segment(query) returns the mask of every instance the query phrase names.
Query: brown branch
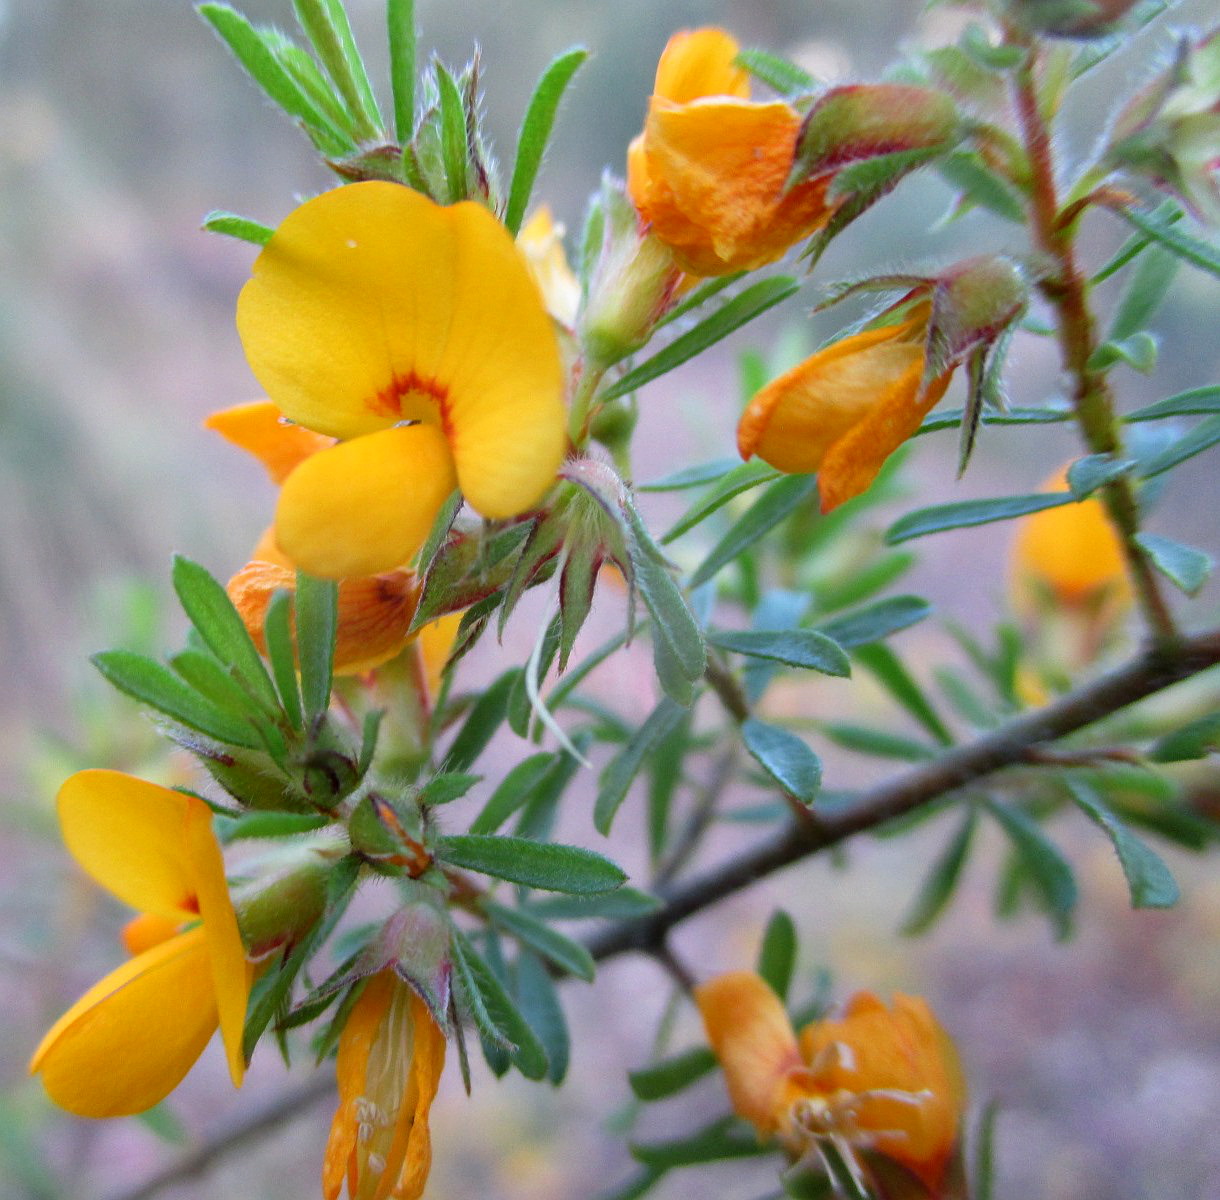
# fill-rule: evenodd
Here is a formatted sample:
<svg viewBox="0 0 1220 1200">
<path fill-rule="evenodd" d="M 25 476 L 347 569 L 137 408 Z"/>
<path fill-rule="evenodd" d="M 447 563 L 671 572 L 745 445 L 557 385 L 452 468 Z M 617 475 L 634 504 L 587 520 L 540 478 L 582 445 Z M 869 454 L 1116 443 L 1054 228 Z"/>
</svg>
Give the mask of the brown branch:
<svg viewBox="0 0 1220 1200">
<path fill-rule="evenodd" d="M 654 954 L 674 925 L 774 872 L 842 842 L 855 834 L 870 831 L 1001 769 L 1028 762 L 1031 750 L 1073 733 L 1220 663 L 1220 629 L 1183 639 L 1171 648 L 1153 646 L 1129 663 L 1038 710 L 1018 716 L 993 732 L 950 750 L 932 762 L 914 767 L 863 793 L 852 807 L 816 816 L 814 822 L 793 821 L 771 838 L 694 878 L 659 891 L 665 906 L 651 915 L 607 927 L 584 943 L 596 959 L 603 960 L 631 950 Z"/>
</svg>

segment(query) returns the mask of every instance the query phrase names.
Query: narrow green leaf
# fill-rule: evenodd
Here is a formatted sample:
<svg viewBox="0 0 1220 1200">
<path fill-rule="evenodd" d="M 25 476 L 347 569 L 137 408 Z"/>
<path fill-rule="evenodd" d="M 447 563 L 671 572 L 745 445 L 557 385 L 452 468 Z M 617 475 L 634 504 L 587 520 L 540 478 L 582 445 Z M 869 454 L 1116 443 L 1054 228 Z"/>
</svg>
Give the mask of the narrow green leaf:
<svg viewBox="0 0 1220 1200">
<path fill-rule="evenodd" d="M 205 231 L 235 238 L 259 246 L 265 245 L 274 233 L 273 229 L 252 219 L 222 210 L 213 210 L 206 214 L 200 226 Z"/>
<path fill-rule="evenodd" d="M 818 758 L 800 737 L 788 731 L 750 717 L 741 726 L 743 742 L 750 753 L 769 775 L 785 790 L 807 805 L 815 800 L 821 781 L 821 767 Z"/>
<path fill-rule="evenodd" d="M 418 803 L 428 807 L 436 807 L 464 797 L 474 785 L 481 781 L 482 776 L 463 772 L 440 772 L 427 781 L 418 793 Z"/>
<path fill-rule="evenodd" d="M 608 835 L 615 816 L 626 796 L 631 783 L 638 773 L 646 755 L 674 731 L 684 716 L 684 709 L 670 698 L 664 698 L 635 732 L 626 746 L 607 765 L 602 774 L 594 811 L 594 824 L 599 833 Z"/>
<path fill-rule="evenodd" d="M 1127 208 L 1117 208 L 1112 210 L 1142 233 L 1151 238 L 1180 258 L 1213 275 L 1220 277 L 1220 253 L 1213 246 L 1185 234 L 1155 214 L 1142 212 Z"/>
<path fill-rule="evenodd" d="M 910 912 L 900 928 L 900 932 L 908 937 L 925 933 L 942 913 L 953 895 L 968 857 L 977 823 L 977 810 L 972 806 L 967 809 L 963 820 L 941 854 L 931 867 L 921 887 Z"/>
<path fill-rule="evenodd" d="M 848 677 L 851 673 L 851 664 L 846 654 L 838 644 L 823 634 L 810 630 L 789 629 L 774 632 L 753 630 L 747 631 L 718 631 L 707 634 L 707 640 L 719 648 L 748 656 L 781 662 L 794 667 L 814 670 L 837 677 Z"/>
<path fill-rule="evenodd" d="M 1071 866 L 1034 820 L 1019 809 L 987 800 L 986 806 L 1009 837 L 1015 855 L 1039 893 L 1059 939 L 1066 938 L 1071 931 L 1072 917 L 1077 900 L 1077 889 Z"/>
<path fill-rule="evenodd" d="M 505 718 L 510 694 L 521 668 L 512 668 L 502 674 L 480 694 L 444 758 L 445 769 L 449 771 L 464 771 L 475 762 Z"/>
<path fill-rule="evenodd" d="M 1209 577 L 1215 563 L 1209 554 L 1155 533 L 1141 532 L 1134 539 L 1148 554 L 1156 568 L 1187 595 L 1192 596 L 1198 592 Z"/>
<path fill-rule="evenodd" d="M 229 823 L 225 829 L 225 842 L 248 839 L 281 838 L 314 831 L 332 823 L 333 817 L 323 814 L 304 814 L 272 811 L 260 812 L 248 812 Z"/>
<path fill-rule="evenodd" d="M 1212 713 L 1195 720 L 1161 737 L 1150 750 L 1149 757 L 1155 762 L 1175 762 L 1201 759 L 1220 749 L 1220 713 Z"/>
<path fill-rule="evenodd" d="M 847 722 L 830 721 L 821 723 L 820 727 L 828 738 L 844 748 L 879 758 L 886 758 L 912 762 L 926 761 L 936 757 L 937 751 L 934 746 L 889 731 Z"/>
<path fill-rule="evenodd" d="M 673 733 L 658 744 L 649 756 L 647 798 L 647 824 L 650 861 L 655 866 L 660 860 L 668 844 L 670 829 L 670 816 L 674 797 L 684 778 L 686 760 L 689 749 L 693 713 L 688 710 Z"/>
<path fill-rule="evenodd" d="M 1075 502 L 1075 498 L 1070 491 L 1052 493 L 1043 493 L 958 502 L 930 507 L 914 511 L 901 518 L 890 527 L 886 534 L 886 543 L 893 544 L 934 533 L 1010 519 Z"/>
<path fill-rule="evenodd" d="M 387 0 L 387 20 L 389 41 L 390 69 L 396 137 L 404 145 L 412 139 L 414 129 L 416 60 L 417 37 L 414 0 Z"/>
<path fill-rule="evenodd" d="M 601 395 L 603 402 L 629 393 L 674 369 L 797 292 L 800 286 L 799 282 L 789 277 L 781 276 L 762 280 L 748 288 L 644 362 L 627 373 Z"/>
<path fill-rule="evenodd" d="M 1158 354 L 1158 344 L 1156 338 L 1146 331 L 1139 331 L 1122 340 L 1108 340 L 1099 345 L 1087 361 L 1087 369 L 1094 371 L 1104 371 L 1120 362 L 1143 374 L 1150 374 L 1156 366 Z"/>
<path fill-rule="evenodd" d="M 365 713 L 362 723 L 360 748 L 357 764 L 357 774 L 362 779 L 366 775 L 373 762 L 380 733 L 381 724 L 386 714 L 384 709 L 374 709 Z"/>
<path fill-rule="evenodd" d="M 263 662 L 241 618 L 224 588 L 200 565 L 181 556 L 175 556 L 172 571 L 173 586 L 184 611 L 208 647 L 221 663 L 232 666 L 237 678 L 253 695 L 275 711 L 279 708 L 279 697 Z"/>
<path fill-rule="evenodd" d="M 764 483 L 780 478 L 782 473 L 759 460 L 739 463 L 726 473 L 722 473 L 716 486 L 706 495 L 700 498 L 659 540 L 662 545 L 668 544 L 704 520 L 740 494 Z"/>
<path fill-rule="evenodd" d="M 975 1200 L 994 1200 L 995 1174 L 995 1132 L 999 1111 L 998 1102 L 990 1101 L 984 1108 L 974 1130 L 971 1174 L 972 1194 Z"/>
<path fill-rule="evenodd" d="M 765 491 L 731 528 L 710 552 L 691 577 L 690 587 L 695 588 L 711 579 L 726 565 L 745 551 L 806 502 L 816 491 L 816 475 L 788 475 L 769 485 Z"/>
<path fill-rule="evenodd" d="M 570 1059 L 570 1036 L 556 986 L 544 964 L 535 954 L 521 949 L 516 964 L 517 1000 L 528 1023 L 540 1040 L 548 1061 L 547 1079 L 556 1087 L 565 1079 Z"/>
<path fill-rule="evenodd" d="M 1220 414 L 1200 422 L 1190 432 L 1174 441 L 1171 446 L 1144 465 L 1142 473 L 1143 478 L 1150 478 L 1169 470 L 1220 443 Z"/>
<path fill-rule="evenodd" d="M 679 470 L 650 483 L 636 485 L 635 490 L 639 492 L 660 492 L 686 490 L 718 481 L 727 473 L 740 466 L 740 460 L 734 457 L 714 460 L 708 463 Z"/>
<path fill-rule="evenodd" d="M 781 1000 L 786 1002 L 795 968 L 797 952 L 797 934 L 795 925 L 790 915 L 783 910 L 776 910 L 768 922 L 761 944 L 758 965 L 758 973 L 768 984 Z"/>
<path fill-rule="evenodd" d="M 1106 833 L 1113 845 L 1128 884 L 1132 908 L 1166 908 L 1175 906 L 1180 898 L 1179 889 L 1168 867 L 1156 853 L 1132 833 L 1091 787 L 1069 779 L 1066 784 L 1073 800 L 1084 813 Z"/>
<path fill-rule="evenodd" d="M 504 222 L 510 233 L 515 237 L 519 231 L 524 218 L 563 94 L 576 72 L 588 57 L 588 51 L 578 47 L 565 52 L 551 62 L 541 76 L 527 107 L 519 135 Z"/>
<path fill-rule="evenodd" d="M 878 641 L 925 619 L 933 610 L 927 601 L 913 595 L 902 595 L 881 600 L 818 625 L 816 630 L 844 648 L 852 648 Z"/>
<path fill-rule="evenodd" d="M 737 283 L 748 274 L 744 270 L 706 280 L 695 288 L 678 304 L 673 307 L 657 322 L 656 329 L 661 328 L 697 309 L 716 295 Z"/>
<path fill-rule="evenodd" d="M 467 117 L 460 88 L 450 72 L 437 61 L 435 71 L 440 103 L 441 146 L 450 203 L 467 199 L 470 191 Z"/>
<path fill-rule="evenodd" d="M 950 184 L 961 192 L 969 202 L 986 209 L 1012 222 L 1024 224 L 1026 216 L 1024 207 L 1019 196 L 1001 176 L 987 167 L 980 155 L 973 152 L 964 152 L 951 155 L 939 164 L 940 173 Z"/>
<path fill-rule="evenodd" d="M 749 48 L 738 51 L 733 64 L 742 68 L 782 96 L 790 97 L 813 92 L 817 86 L 817 81 L 803 68 L 787 59 L 764 50 Z"/>
<path fill-rule="evenodd" d="M 626 880 L 626 874 L 611 861 L 586 848 L 554 843 L 540 843 L 525 838 L 499 835 L 450 835 L 438 839 L 437 850 L 440 857 L 452 865 L 539 889 L 576 894 L 594 894 L 614 890 Z"/>
<path fill-rule="evenodd" d="M 631 920 L 651 915 L 663 908 L 663 902 L 657 897 L 630 887 L 624 886 L 610 892 L 589 896 L 555 896 L 532 900 L 529 906 L 531 912 L 553 919 L 594 919 Z"/>
<path fill-rule="evenodd" d="M 1003 426 L 1014 425 L 1063 423 L 1073 418 L 1071 408 L 1055 408 L 1047 407 L 1025 408 L 1014 407 L 1001 411 L 985 411 L 981 417 L 981 424 Z M 961 409 L 937 410 L 925 418 L 915 436 L 960 426 L 964 415 Z"/>
<path fill-rule="evenodd" d="M 249 749 L 262 749 L 262 742 L 248 722 L 231 716 L 206 699 L 164 665 L 146 657 L 123 650 L 113 650 L 96 653 L 91 660 L 105 678 L 117 689 L 188 727 L 225 743 Z"/>
<path fill-rule="evenodd" d="M 1132 423 L 1186 415 L 1203 415 L 1220 413 L 1220 385 L 1208 385 L 1184 391 L 1152 404 L 1138 409 L 1126 415 L 1123 420 Z"/>
<path fill-rule="evenodd" d="M 1154 247 L 1141 256 L 1128 279 L 1106 336 L 1107 340 L 1120 342 L 1145 329 L 1168 294 L 1181 261 L 1164 247 Z"/>
<path fill-rule="evenodd" d="M 271 598 L 264 619 L 264 637 L 272 672 L 283 709 L 292 727 L 298 730 L 302 728 L 303 718 L 300 694 L 296 671 L 295 650 L 292 628 L 292 596 L 287 590 L 278 589 Z"/>
<path fill-rule="evenodd" d="M 1084 499 L 1106 484 L 1129 473 L 1137 464 L 1134 459 L 1116 459 L 1110 454 L 1093 454 L 1076 460 L 1069 466 L 1067 474 L 1067 485 L 1075 498 Z"/>
<path fill-rule="evenodd" d="M 341 96 L 360 140 L 373 140 L 380 136 L 380 122 L 375 101 L 361 57 L 356 47 L 342 0 L 293 0 L 294 8 L 300 25 Z"/>
<path fill-rule="evenodd" d="M 636 1098 L 645 1102 L 654 1102 L 670 1097 L 690 1086 L 716 1069 L 717 1059 L 709 1047 L 699 1046 L 663 1060 L 647 1067 L 628 1072 L 628 1082 Z"/>
<path fill-rule="evenodd" d="M 486 834 L 494 832 L 528 801 L 542 779 L 555 764 L 556 756 L 548 752 L 539 752 L 514 765 L 497 786 L 479 814 L 471 824 L 469 832 L 473 834 Z"/>
<path fill-rule="evenodd" d="M 307 720 L 313 721 L 328 709 L 333 676 L 333 658 L 337 633 L 338 585 L 336 581 L 317 579 L 298 570 L 296 580 L 295 603 L 298 656 L 302 696 Z"/>
<path fill-rule="evenodd" d="M 485 899 L 482 906 L 494 923 L 568 973 L 587 982 L 592 982 L 596 970 L 593 958 L 584 946 L 556 930 L 543 920 L 520 908 L 510 908 Z"/>
<path fill-rule="evenodd" d="M 729 1159 L 757 1156 L 774 1153 L 769 1142 L 759 1139 L 754 1131 L 733 1117 L 724 1117 L 684 1138 L 650 1143 L 632 1143 L 629 1148 L 632 1155 L 637 1161 L 647 1166 L 670 1169 Z"/>
<path fill-rule="evenodd" d="M 1088 281 L 1091 289 L 1112 276 L 1156 243 L 1149 237 L 1137 233 L 1130 236 L 1119 249 Z M 1154 218 L 1167 224 L 1172 224 L 1182 219 L 1185 215 L 1181 209 L 1171 201 L 1165 201 L 1151 214 Z"/>
<path fill-rule="evenodd" d="M 919 684 L 906 668 L 896 653 L 883 643 L 874 643 L 856 648 L 855 659 L 866 667 L 882 684 L 892 697 L 942 745 L 949 746 L 953 741 L 953 737 Z"/>
<path fill-rule="evenodd" d="M 256 722 L 261 711 L 253 705 L 248 694 L 218 660 L 207 651 L 187 650 L 172 656 L 169 661 L 172 669 L 205 698 L 230 715 L 249 719 Z"/>
<path fill-rule="evenodd" d="M 594 1200 L 639 1200 L 649 1192 L 662 1180 L 666 1173 L 665 1169 L 645 1167 L 640 1170 L 624 1184 L 609 1192 L 599 1193 Z"/>
<path fill-rule="evenodd" d="M 265 28 L 260 32 L 265 42 L 298 85 L 325 116 L 355 144 L 357 138 L 355 123 L 314 58 L 307 50 L 295 44 L 290 38 L 273 28 Z"/>
</svg>

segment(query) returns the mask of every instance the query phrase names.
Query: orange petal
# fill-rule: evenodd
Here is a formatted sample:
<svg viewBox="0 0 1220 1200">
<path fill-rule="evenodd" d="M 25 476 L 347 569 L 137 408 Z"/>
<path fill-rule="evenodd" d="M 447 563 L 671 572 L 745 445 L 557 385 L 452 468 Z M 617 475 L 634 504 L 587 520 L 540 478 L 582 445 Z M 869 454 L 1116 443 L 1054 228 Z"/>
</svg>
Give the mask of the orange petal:
<svg viewBox="0 0 1220 1200">
<path fill-rule="evenodd" d="M 58 1105 L 80 1116 L 102 1118 L 142 1112 L 169 1095 L 197 1059 L 217 1026 L 217 1012 L 209 972 L 208 953 L 202 928 L 197 927 L 160 944 L 124 964 L 86 992 L 50 1030 L 34 1054 L 29 1070 L 40 1073 L 49 1095 Z"/>
<path fill-rule="evenodd" d="M 760 1136 L 773 1135 L 783 1124 L 791 1097 L 787 1077 L 789 1071 L 803 1066 L 793 1029 L 781 1001 L 761 977 L 752 972 L 742 971 L 722 975 L 695 989 L 695 996 L 711 1046 L 722 1066 L 732 1106 L 737 1113 L 756 1127 Z"/>
<path fill-rule="evenodd" d="M 167 917 L 151 913 L 142 913 L 125 924 L 121 932 L 121 940 L 128 954 L 134 957 L 158 945 L 179 933 L 183 923 L 181 916 Z"/>
<path fill-rule="evenodd" d="M 671 36 L 659 59 L 653 93 L 675 103 L 684 104 L 699 98 L 716 95 L 749 98 L 750 79 L 748 71 L 734 65 L 734 60 L 740 49 L 738 41 L 724 29 L 706 27 L 695 30 L 680 31 Z"/>
<path fill-rule="evenodd" d="M 463 613 L 455 612 L 438 618 L 422 626 L 418 633 L 418 643 L 423 662 L 430 698 L 435 699 L 440 693 L 443 669 L 456 640 Z"/>
<path fill-rule="evenodd" d="M 267 400 L 233 406 L 210 414 L 204 421 L 204 427 L 217 432 L 231 443 L 253 455 L 262 463 L 273 482 L 279 485 L 299 463 L 311 455 L 333 444 L 333 439 L 288 421 L 277 407 Z"/>
<path fill-rule="evenodd" d="M 374 575 L 397 568 L 411 560 L 423 544 L 439 510 L 456 485 L 453 461 L 445 436 L 434 425 L 420 424 L 389 429 L 342 443 L 303 462 L 284 483 L 276 513 L 276 539 L 283 552 L 304 571 L 327 579 Z"/>
</svg>

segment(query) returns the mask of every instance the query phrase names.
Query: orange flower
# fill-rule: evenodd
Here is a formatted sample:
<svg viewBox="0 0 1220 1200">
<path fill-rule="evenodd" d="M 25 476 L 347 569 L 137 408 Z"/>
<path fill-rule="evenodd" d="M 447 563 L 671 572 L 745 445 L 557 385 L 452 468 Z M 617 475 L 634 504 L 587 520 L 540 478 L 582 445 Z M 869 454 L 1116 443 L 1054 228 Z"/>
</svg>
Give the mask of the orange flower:
<svg viewBox="0 0 1220 1200">
<path fill-rule="evenodd" d="M 831 211 L 825 201 L 829 178 L 803 183 L 784 193 L 801 124 L 800 114 L 786 102 L 750 102 L 748 73 L 733 64 L 740 46 L 732 36 L 720 29 L 708 28 L 674 34 L 661 56 L 644 128 L 628 150 L 628 187 L 635 206 L 654 234 L 671 249 L 683 270 L 709 277 L 758 267 L 782 257 L 789 247 L 826 223 Z"/>
<path fill-rule="evenodd" d="M 929 304 L 921 303 L 901 322 L 849 336 L 825 348 L 761 389 L 743 413 L 738 429 L 738 447 L 743 460 L 757 455 L 780 470 L 795 473 L 819 471 L 819 488 L 824 512 L 868 489 L 887 457 L 915 432 L 925 416 L 942 397 L 952 377 L 952 366 L 925 386 L 924 380 Z"/>
<path fill-rule="evenodd" d="M 841 1019 L 815 1022 L 796 1035 L 779 998 L 757 974 L 742 971 L 723 975 L 697 988 L 696 997 L 712 1047 L 722 1066 L 733 1108 L 765 1137 L 777 1137 L 796 1155 L 826 1139 L 854 1151 L 872 1151 L 898 1163 L 915 1175 L 933 1196 L 938 1196 L 955 1143 L 965 1093 L 955 1050 L 926 1003 L 920 998 L 896 995 L 889 1009 L 872 993 L 862 992 L 851 999 Z"/>
<path fill-rule="evenodd" d="M 326 1147 L 322 1181 L 324 1200 L 338 1200 L 345 1178 L 349 1200 L 416 1200 L 423 1193 L 432 1160 L 428 1118 L 444 1063 L 445 1037 L 421 998 L 389 968 L 369 978 L 340 1035 L 337 1063 L 339 1102 Z"/>
</svg>

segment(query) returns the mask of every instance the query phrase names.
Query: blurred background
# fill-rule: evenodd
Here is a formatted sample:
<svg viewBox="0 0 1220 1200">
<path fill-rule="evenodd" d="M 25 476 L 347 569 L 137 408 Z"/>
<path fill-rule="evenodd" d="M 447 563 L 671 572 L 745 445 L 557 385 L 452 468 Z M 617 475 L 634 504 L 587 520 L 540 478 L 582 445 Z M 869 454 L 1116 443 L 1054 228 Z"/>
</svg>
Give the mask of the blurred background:
<svg viewBox="0 0 1220 1200">
<path fill-rule="evenodd" d="M 266 1047 L 240 1096 L 229 1091 L 216 1047 L 154 1118 L 89 1124 L 53 1111 L 24 1065 L 48 1022 L 120 957 L 115 937 L 124 915 L 76 872 L 59 845 L 52 811 L 55 788 L 72 769 L 106 765 L 173 779 L 147 721 L 96 677 L 86 655 L 111 644 L 160 655 L 180 645 L 183 624 L 169 600 L 169 556 L 184 551 L 224 578 L 240 566 L 271 512 L 272 493 L 257 467 L 199 428 L 208 411 L 258 396 L 233 328 L 233 306 L 253 256 L 252 247 L 198 232 L 203 213 L 223 207 L 275 225 L 299 197 L 330 185 L 303 136 L 264 102 L 185 0 L 0 0 L 0 679 L 0 1009 L 0 1190 L 6 1198 L 119 1200 L 183 1154 L 258 1114 L 309 1076 L 286 1074 Z M 700 976 L 751 962 L 763 924 L 776 902 L 791 910 L 803 935 L 802 969 L 833 966 L 838 997 L 859 987 L 926 993 L 961 1047 L 975 1102 L 1000 1102 L 997 1196 L 1031 1200 L 1133 1200 L 1220 1195 L 1214 1115 L 1220 1105 L 1220 881 L 1209 864 L 1170 851 L 1186 899 L 1169 914 L 1132 913 L 1108 845 L 1090 827 L 1064 821 L 1054 834 L 1079 867 L 1083 893 L 1075 941 L 1057 945 L 1036 916 L 1001 926 L 990 913 L 995 854 L 981 855 L 951 913 L 929 937 L 904 941 L 895 929 L 949 827 L 938 821 L 908 839 L 855 844 L 839 859 L 796 869 L 680 929 L 676 946 Z M 476 40 L 482 50 L 490 137 L 506 160 L 534 80 L 556 52 L 581 42 L 593 51 L 563 110 L 538 194 L 573 231 L 605 165 L 621 172 L 626 143 L 640 126 L 658 54 L 673 29 L 723 23 L 745 43 L 785 52 L 828 81 L 874 77 L 904 47 L 953 39 L 964 15 L 911 0 L 465 0 L 417 0 L 422 47 L 460 68 Z M 560 1093 L 478 1072 L 470 1101 L 450 1070 L 434 1118 L 435 1164 L 429 1197 L 591 1197 L 632 1173 L 614 1125 L 651 1138 L 689 1130 L 724 1106 L 718 1080 L 641 1116 L 631 1111 L 623 1067 L 645 1063 L 670 985 L 650 964 L 621 959 L 566 993 L 576 1043 L 570 1080 Z M 838 314 L 808 319 L 817 281 L 786 312 L 653 386 L 643 396 L 638 474 L 645 479 L 682 462 L 730 454 L 738 405 L 735 354 L 756 343 L 790 359 L 831 333 Z M 942 225 L 948 190 L 934 178 L 914 178 L 836 244 L 819 268 L 819 280 L 940 263 L 987 247 L 1021 251 L 1020 231 L 979 213 Z M 274 1200 L 313 1196 L 331 1104 L 324 1095 L 205 1171 L 158 1194 L 176 1198 Z M 922 503 L 1032 489 L 1072 451 L 1062 430 L 989 430 L 965 480 L 953 483 L 953 435 L 921 439 L 905 470 Z M 935 599 L 940 614 L 982 633 L 1004 602 L 1007 532 L 996 526 L 931 538 L 907 587 Z M 1162 359 L 1155 376 L 1120 375 L 1123 403 L 1132 407 L 1217 378 L 1216 286 L 1185 269 L 1158 321 Z M 1170 44 L 1158 25 L 1075 92 L 1063 149 L 1085 151 L 1101 135 L 1119 92 L 1149 77 Z M 1175 474 L 1152 527 L 1216 550 L 1214 469 L 1201 460 Z M 757 1197 L 774 1190 L 774 1164 L 767 1160 L 673 1176 L 657 1195 Z M 1030 338 L 1016 346 L 1008 381 L 1016 404 L 1039 404 L 1059 388 L 1053 347 Z M 360 44 L 384 81 L 383 0 L 348 0 Z M 641 673 L 627 659 L 606 671 L 607 694 L 642 712 Z M 913 662 L 953 653 L 931 623 L 900 643 Z M 1086 235 L 1099 263 L 1124 237 L 1116 223 L 1097 216 Z M 290 0 L 245 0 L 254 21 L 291 25 Z M 1196 625 L 1216 618 L 1214 586 L 1182 610 Z M 827 778 L 851 783 L 856 764 L 829 756 Z M 741 826 L 717 834 L 716 854 L 755 834 Z M 674 1045 L 693 1044 L 699 1030 L 684 1010 Z M 1176 10 L 1179 25 L 1206 19 L 1203 0 Z M 596 837 L 579 811 L 570 836 Z"/>
</svg>

